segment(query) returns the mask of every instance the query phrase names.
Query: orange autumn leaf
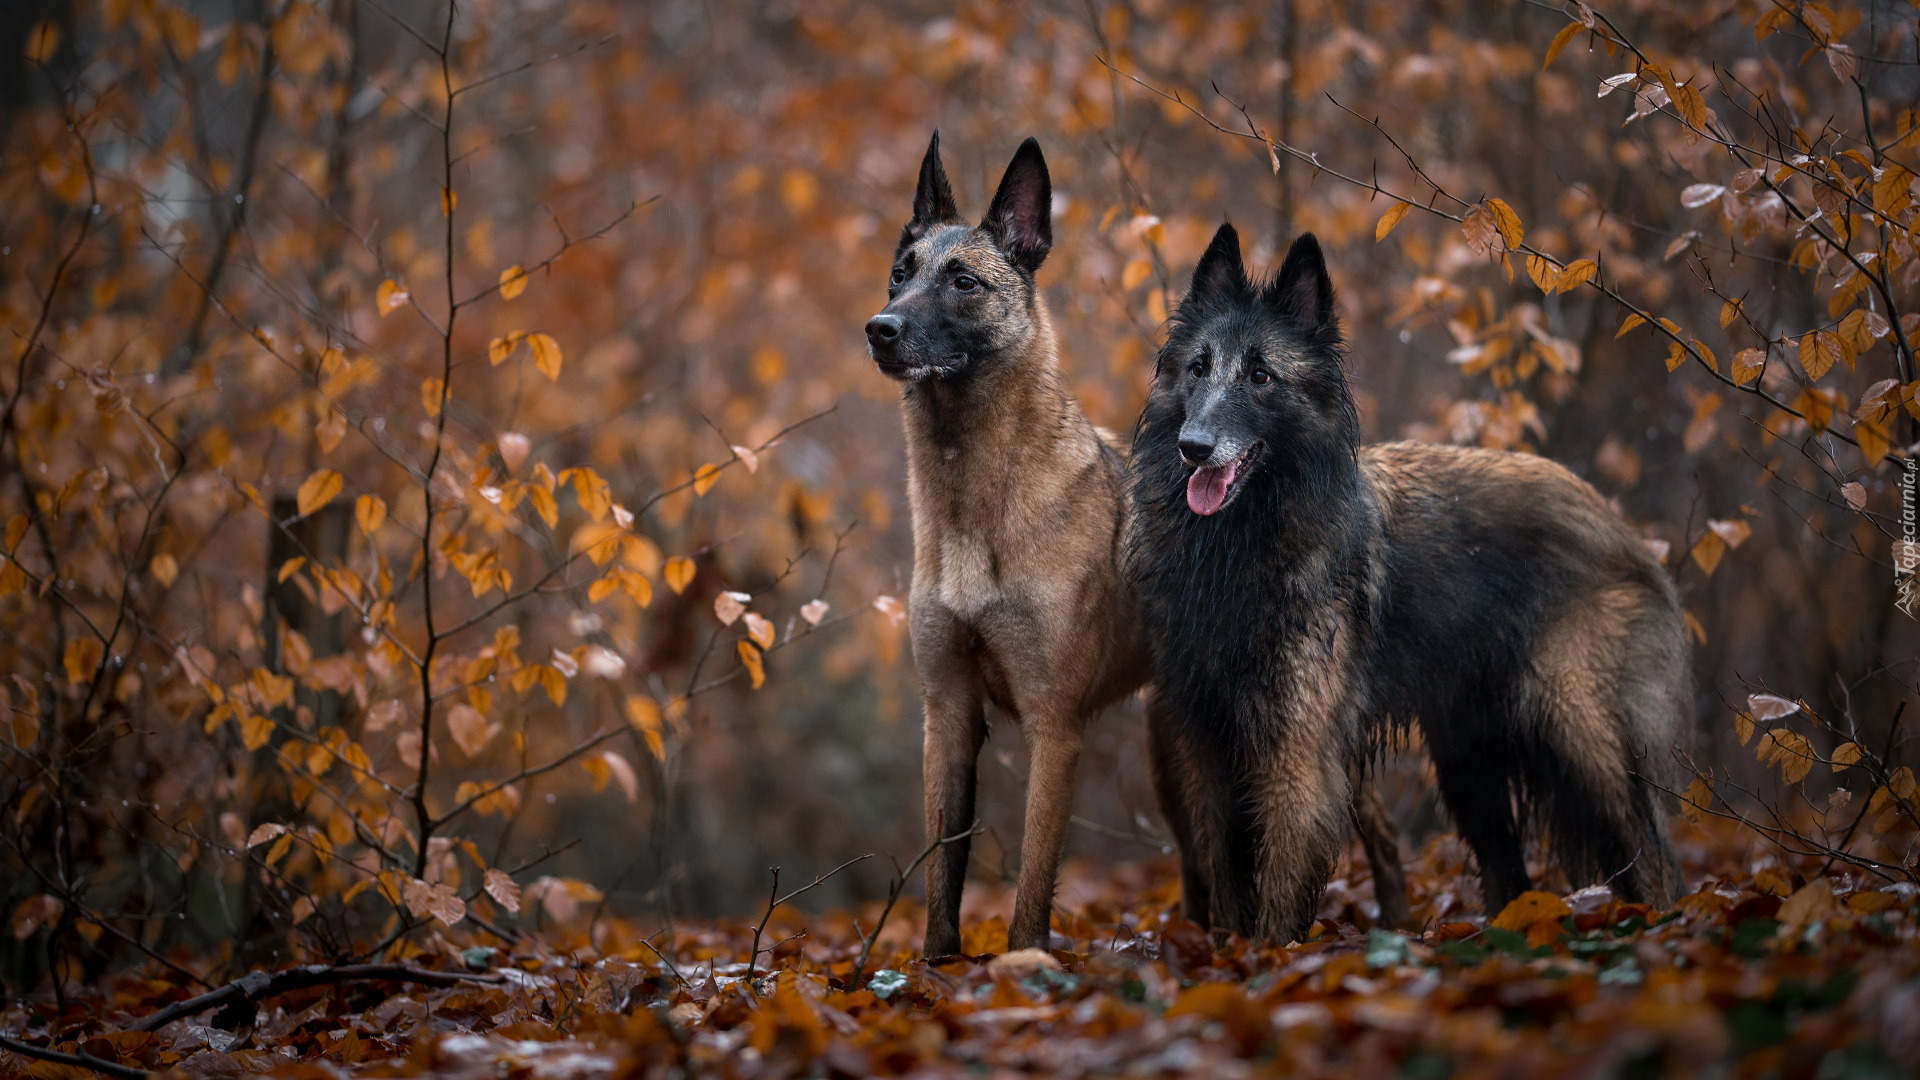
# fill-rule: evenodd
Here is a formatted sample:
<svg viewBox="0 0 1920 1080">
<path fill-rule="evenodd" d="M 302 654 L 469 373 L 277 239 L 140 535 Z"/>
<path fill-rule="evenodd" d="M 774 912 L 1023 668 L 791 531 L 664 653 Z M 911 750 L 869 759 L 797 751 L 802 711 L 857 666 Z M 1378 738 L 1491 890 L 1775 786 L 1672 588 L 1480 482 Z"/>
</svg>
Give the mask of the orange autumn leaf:
<svg viewBox="0 0 1920 1080">
<path fill-rule="evenodd" d="M 667 560 L 663 569 L 663 576 L 672 591 L 677 594 L 683 593 L 694 578 L 696 570 L 695 561 L 684 556 L 676 556 Z"/>
<path fill-rule="evenodd" d="M 553 337 L 545 333 L 532 333 L 527 339 L 533 354 L 537 369 L 551 380 L 557 383 L 563 359 L 560 347 Z"/>
<path fill-rule="evenodd" d="M 381 527 L 387 517 L 387 506 L 383 499 L 374 494 L 365 494 L 358 497 L 355 506 L 356 520 L 363 534 L 370 537 Z"/>
<path fill-rule="evenodd" d="M 344 485 L 344 479 L 340 473 L 331 469 L 320 469 L 311 474 L 300 486 L 297 493 L 298 513 L 303 517 L 313 513 L 339 495 Z"/>
<path fill-rule="evenodd" d="M 743 665 L 749 673 L 752 689 L 760 689 L 766 679 L 760 650 L 753 644 L 746 640 L 736 641 L 736 650 Z"/>
<path fill-rule="evenodd" d="M 1402 202 L 1397 202 L 1382 214 L 1376 225 L 1375 232 L 1375 238 L 1376 242 L 1384 240 L 1410 211 L 1412 207 L 1412 203 Z"/>
<path fill-rule="evenodd" d="M 382 282 L 376 292 L 376 307 L 379 314 L 384 317 L 400 307 L 406 305 L 410 299 L 409 293 L 395 281 L 389 279 Z"/>
</svg>

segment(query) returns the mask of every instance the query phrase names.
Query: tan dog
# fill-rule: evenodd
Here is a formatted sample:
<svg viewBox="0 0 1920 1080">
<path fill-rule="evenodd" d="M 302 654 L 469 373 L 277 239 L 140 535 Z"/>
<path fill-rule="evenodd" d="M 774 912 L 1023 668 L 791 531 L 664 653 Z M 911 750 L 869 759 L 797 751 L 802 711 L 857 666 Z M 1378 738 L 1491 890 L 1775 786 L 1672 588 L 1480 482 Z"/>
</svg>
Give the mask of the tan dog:
<svg viewBox="0 0 1920 1080">
<path fill-rule="evenodd" d="M 983 708 L 989 701 L 1019 722 L 1031 750 L 1026 819 L 1010 949 L 1049 946 L 1051 899 L 1069 822 L 1083 729 L 1093 713 L 1142 685 L 1148 668 L 1121 560 L 1126 524 L 1125 463 L 1118 449 L 1089 422 L 1060 373 L 1052 326 L 1033 277 L 1050 248 L 1050 179 L 1036 141 L 1021 144 L 980 227 L 961 222 L 940 160 L 937 133 L 922 165 L 912 216 L 897 249 L 886 308 L 866 326 L 872 356 L 882 372 L 902 383 L 915 557 L 910 609 L 913 652 L 925 699 L 925 808 L 929 841 L 963 833 L 973 825 L 977 756 L 987 730 Z M 959 953 L 959 908 L 970 843 L 964 838 L 941 846 L 928 860 L 927 956 Z"/>
</svg>

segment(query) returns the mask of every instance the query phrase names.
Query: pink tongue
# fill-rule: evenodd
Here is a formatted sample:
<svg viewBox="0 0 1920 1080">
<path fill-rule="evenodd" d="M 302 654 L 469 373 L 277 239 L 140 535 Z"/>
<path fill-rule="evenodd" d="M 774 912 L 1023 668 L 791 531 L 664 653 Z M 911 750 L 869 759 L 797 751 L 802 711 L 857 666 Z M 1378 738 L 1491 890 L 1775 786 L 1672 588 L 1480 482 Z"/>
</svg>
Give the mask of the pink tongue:
<svg viewBox="0 0 1920 1080">
<path fill-rule="evenodd" d="M 1238 460 L 1221 467 L 1200 467 L 1191 474 L 1187 487 L 1187 499 L 1190 509 L 1198 515 L 1210 515 L 1218 511 L 1226 500 L 1228 491 L 1237 473 Z"/>
</svg>

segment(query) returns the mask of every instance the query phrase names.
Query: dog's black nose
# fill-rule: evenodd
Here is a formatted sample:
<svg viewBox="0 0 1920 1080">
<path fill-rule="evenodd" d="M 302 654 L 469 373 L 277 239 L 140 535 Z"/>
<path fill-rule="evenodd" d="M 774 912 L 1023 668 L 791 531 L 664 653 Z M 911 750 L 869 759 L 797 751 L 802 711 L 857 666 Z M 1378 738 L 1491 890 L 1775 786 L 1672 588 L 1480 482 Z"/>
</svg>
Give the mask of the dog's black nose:
<svg viewBox="0 0 1920 1080">
<path fill-rule="evenodd" d="M 877 347 L 889 346 L 899 338 L 904 328 L 904 321 L 899 315 L 881 314 L 873 317 L 866 325 L 866 334 L 871 345 Z"/>
<path fill-rule="evenodd" d="M 1212 440 L 1204 437 L 1191 437 L 1183 434 L 1178 443 L 1179 450 L 1184 461 L 1190 466 L 1200 466 L 1211 458 L 1215 445 Z"/>
</svg>

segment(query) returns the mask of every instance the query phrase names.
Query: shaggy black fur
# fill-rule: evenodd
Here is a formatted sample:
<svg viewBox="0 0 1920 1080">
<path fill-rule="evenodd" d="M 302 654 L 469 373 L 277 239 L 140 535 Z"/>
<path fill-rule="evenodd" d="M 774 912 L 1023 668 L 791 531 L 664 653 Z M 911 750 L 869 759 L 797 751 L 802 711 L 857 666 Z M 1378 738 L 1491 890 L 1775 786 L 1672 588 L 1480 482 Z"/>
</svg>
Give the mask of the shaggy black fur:
<svg viewBox="0 0 1920 1080">
<path fill-rule="evenodd" d="M 1687 697 L 1684 643 L 1673 587 L 1650 555 L 1584 483 L 1539 458 L 1405 443 L 1362 449 L 1326 267 L 1312 235 L 1297 240 L 1277 278 L 1262 286 L 1246 278 L 1232 227 L 1221 227 L 1175 316 L 1134 441 L 1132 559 L 1155 665 L 1156 700 L 1150 714 L 1163 804 L 1182 844 L 1189 914 L 1228 929 L 1291 937 L 1305 929 L 1318 893 L 1274 897 L 1274 860 L 1303 862 L 1306 877 L 1323 884 L 1338 840 L 1324 834 L 1325 811 L 1276 804 L 1345 802 L 1340 782 L 1275 781 L 1331 754 L 1354 769 L 1396 729 L 1418 724 L 1440 777 L 1442 796 L 1477 856 L 1491 909 L 1529 888 L 1520 837 L 1530 817 L 1546 827 L 1560 861 L 1576 884 L 1613 877 L 1615 889 L 1635 899 L 1664 900 L 1676 884 L 1673 860 L 1645 774 L 1658 771 Z M 1194 466 L 1242 461 L 1223 506 L 1209 514 L 1188 502 Z"/>
</svg>

